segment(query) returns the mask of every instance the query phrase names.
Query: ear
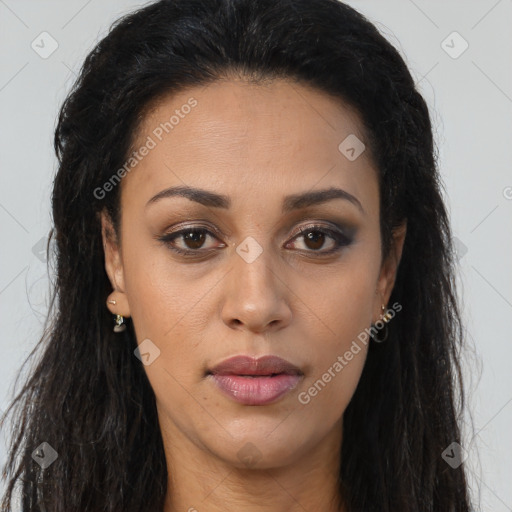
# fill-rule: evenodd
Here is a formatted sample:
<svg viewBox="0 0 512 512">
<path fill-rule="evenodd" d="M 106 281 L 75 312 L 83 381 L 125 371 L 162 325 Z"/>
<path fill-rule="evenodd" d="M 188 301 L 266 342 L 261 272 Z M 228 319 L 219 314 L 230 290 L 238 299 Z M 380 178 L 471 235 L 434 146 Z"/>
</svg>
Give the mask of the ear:
<svg viewBox="0 0 512 512">
<path fill-rule="evenodd" d="M 111 284 L 114 291 L 109 298 L 115 300 L 115 304 L 107 304 L 107 306 L 112 313 L 121 315 L 125 317 L 130 317 L 130 309 L 125 290 L 124 272 L 120 248 L 112 221 L 108 214 L 105 210 L 100 213 L 102 240 L 105 257 L 105 268 Z"/>
<path fill-rule="evenodd" d="M 405 239 L 406 233 L 406 220 L 401 225 L 393 230 L 391 246 L 388 256 L 382 264 L 380 273 L 377 285 L 374 309 L 374 321 L 380 319 L 382 313 L 381 304 L 387 305 L 394 286 Z"/>
</svg>

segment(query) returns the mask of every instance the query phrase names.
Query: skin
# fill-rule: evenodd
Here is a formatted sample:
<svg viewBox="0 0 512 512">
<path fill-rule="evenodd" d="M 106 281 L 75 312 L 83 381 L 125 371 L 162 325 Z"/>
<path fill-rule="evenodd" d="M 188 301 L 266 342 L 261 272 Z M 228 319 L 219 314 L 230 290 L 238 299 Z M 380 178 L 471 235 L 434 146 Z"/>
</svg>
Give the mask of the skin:
<svg viewBox="0 0 512 512">
<path fill-rule="evenodd" d="M 307 404 L 299 403 L 298 394 L 307 391 L 349 348 L 358 335 L 381 317 L 381 304 L 388 305 L 405 236 L 405 226 L 396 231 L 391 256 L 382 262 L 377 174 L 368 150 L 351 162 L 337 148 L 350 133 L 365 141 L 359 116 L 341 102 L 315 89 L 280 79 L 260 86 L 231 78 L 161 99 L 144 119 L 133 148 L 140 148 L 155 129 L 193 96 L 199 103 L 167 134 L 157 144 L 121 182 L 121 239 L 115 239 L 108 215 L 101 216 L 106 269 L 113 287 L 111 312 L 132 318 L 138 343 L 148 338 L 160 349 L 160 356 L 144 367 L 156 397 L 169 474 L 165 511 L 243 511 L 289 512 L 309 510 L 343 511 L 336 483 L 342 439 L 342 417 L 359 381 L 368 349 L 365 344 L 347 365 Z M 239 354 L 280 356 L 298 366 L 305 374 L 298 386 L 275 403 L 262 406 L 242 405 L 223 395 L 205 375 L 205 371 L 226 358 Z M 364 211 L 348 200 L 337 199 L 282 215 L 283 196 L 331 187 L 340 187 L 358 199 Z M 145 206 L 160 190 L 179 185 L 194 186 L 231 197 L 230 209 L 203 206 L 184 197 L 165 198 Z M 327 234 L 324 242 L 310 242 L 296 231 L 313 223 L 352 231 L 352 242 L 327 257 L 319 255 L 337 245 Z M 156 238 L 188 226 L 207 228 L 211 233 L 195 245 L 179 236 L 166 244 Z M 235 250 L 249 236 L 262 247 L 262 253 L 248 264 Z M 172 252 L 171 245 L 202 252 L 203 256 L 188 259 Z M 237 455 L 242 448 L 254 455 L 251 465 Z"/>
</svg>

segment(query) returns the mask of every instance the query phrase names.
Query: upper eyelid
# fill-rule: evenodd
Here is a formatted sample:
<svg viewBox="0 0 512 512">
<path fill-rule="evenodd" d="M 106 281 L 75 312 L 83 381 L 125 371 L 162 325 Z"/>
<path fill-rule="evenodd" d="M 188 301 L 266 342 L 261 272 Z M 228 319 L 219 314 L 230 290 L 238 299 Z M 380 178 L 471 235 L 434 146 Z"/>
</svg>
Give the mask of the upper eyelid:
<svg viewBox="0 0 512 512">
<path fill-rule="evenodd" d="M 343 226 L 336 226 L 333 222 L 323 221 L 309 221 L 309 222 L 296 228 L 291 232 L 293 237 L 307 229 L 321 229 L 336 232 L 341 232 L 341 234 L 346 234 Z M 187 230 L 198 231 L 204 231 L 217 236 L 224 236 L 217 228 L 209 225 L 192 224 L 180 227 L 177 229 L 164 234 L 164 236 L 170 235 L 181 234 Z"/>
<path fill-rule="evenodd" d="M 344 231 L 343 228 L 332 225 L 327 224 L 323 224 L 320 222 L 313 222 L 303 225 L 296 229 L 292 232 L 292 236 L 294 237 L 309 229 L 314 230 L 312 229 L 325 230 L 323 231 L 338 233 L 347 236 Z"/>
</svg>

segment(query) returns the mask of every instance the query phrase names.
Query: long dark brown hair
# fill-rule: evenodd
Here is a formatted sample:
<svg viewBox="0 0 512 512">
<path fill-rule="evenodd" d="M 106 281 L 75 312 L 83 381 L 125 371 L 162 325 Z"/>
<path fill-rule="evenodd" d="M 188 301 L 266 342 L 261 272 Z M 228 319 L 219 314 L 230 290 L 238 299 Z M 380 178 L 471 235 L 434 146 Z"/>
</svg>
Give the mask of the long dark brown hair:
<svg viewBox="0 0 512 512">
<path fill-rule="evenodd" d="M 168 476 L 154 395 L 141 363 L 132 353 L 137 346 L 132 323 L 122 335 L 112 333 L 112 316 L 104 305 L 111 288 L 105 271 L 99 214 L 105 208 L 119 230 L 119 187 L 100 198 L 95 192 L 127 161 L 140 123 L 152 102 L 188 87 L 210 83 L 234 72 L 252 81 L 281 77 L 312 86 L 345 102 L 360 113 L 379 175 L 381 232 L 384 258 L 389 252 L 392 230 L 407 219 L 407 236 L 390 303 L 399 302 L 404 309 L 390 324 L 387 342 L 371 344 L 362 377 L 344 416 L 344 433 L 341 457 L 340 490 L 351 512 L 468 512 L 470 508 L 464 465 L 452 468 L 441 455 L 452 442 L 460 443 L 459 423 L 464 404 L 460 364 L 463 330 L 455 291 L 454 258 L 449 221 L 443 200 L 429 111 L 399 53 L 363 15 L 337 0 L 160 0 L 119 19 L 87 57 L 72 90 L 60 110 L 54 143 L 59 164 L 52 195 L 56 275 L 44 336 L 26 361 L 36 358 L 28 378 L 1 421 L 13 411 L 12 440 L 3 476 L 9 481 L 1 510 L 11 510 L 15 490 L 19 489 L 23 512 L 160 512 L 163 508 Z M 31 455 L 44 441 L 57 451 L 58 458 L 44 470 Z"/>
</svg>

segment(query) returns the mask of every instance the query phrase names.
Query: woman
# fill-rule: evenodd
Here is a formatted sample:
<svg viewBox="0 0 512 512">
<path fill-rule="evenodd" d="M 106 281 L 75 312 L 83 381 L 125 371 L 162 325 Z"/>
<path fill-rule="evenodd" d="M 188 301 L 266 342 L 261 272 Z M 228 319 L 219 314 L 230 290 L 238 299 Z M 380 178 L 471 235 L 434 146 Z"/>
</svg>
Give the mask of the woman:
<svg viewBox="0 0 512 512">
<path fill-rule="evenodd" d="M 52 196 L 57 250 L 57 277 L 42 358 L 8 412 L 17 404 L 18 421 L 5 474 L 10 483 L 2 506 L 10 511 L 12 489 L 21 484 L 23 511 L 335 511 L 469 511 L 470 507 L 463 463 L 448 463 L 445 452 L 460 444 L 458 398 L 463 396 L 458 356 L 462 341 L 461 320 L 456 300 L 450 227 L 441 194 L 428 109 L 400 55 L 361 14 L 336 0 L 161 0 L 121 19 L 87 57 L 79 78 L 61 110 L 54 139 L 59 165 Z"/>
</svg>

